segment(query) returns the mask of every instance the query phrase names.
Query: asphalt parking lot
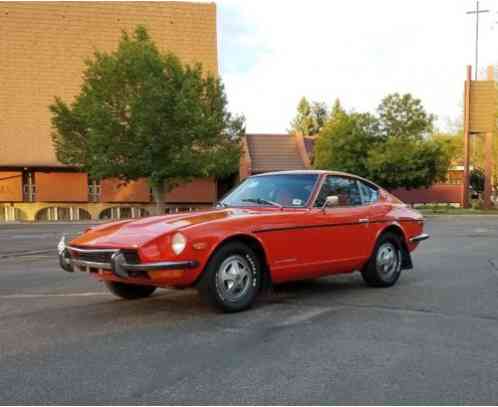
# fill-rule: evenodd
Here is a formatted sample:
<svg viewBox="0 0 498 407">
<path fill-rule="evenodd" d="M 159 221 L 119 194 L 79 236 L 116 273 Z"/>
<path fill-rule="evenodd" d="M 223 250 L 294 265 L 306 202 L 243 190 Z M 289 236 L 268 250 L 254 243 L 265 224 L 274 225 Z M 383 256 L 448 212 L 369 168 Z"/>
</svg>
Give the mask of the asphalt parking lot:
<svg viewBox="0 0 498 407">
<path fill-rule="evenodd" d="M 397 286 L 386 289 L 366 288 L 359 275 L 340 276 L 278 287 L 248 312 L 228 315 L 216 313 L 199 302 L 194 290 L 161 290 L 148 299 L 129 302 L 115 299 L 96 281 L 83 273 L 66 273 L 58 269 L 54 248 L 61 233 L 73 234 L 88 225 L 0 225 L 0 403 L 210 403 L 253 404 L 320 403 L 453 403 L 497 403 L 498 394 L 498 216 L 428 218 L 426 230 L 433 236 L 414 253 L 415 270 L 403 274 Z"/>
</svg>

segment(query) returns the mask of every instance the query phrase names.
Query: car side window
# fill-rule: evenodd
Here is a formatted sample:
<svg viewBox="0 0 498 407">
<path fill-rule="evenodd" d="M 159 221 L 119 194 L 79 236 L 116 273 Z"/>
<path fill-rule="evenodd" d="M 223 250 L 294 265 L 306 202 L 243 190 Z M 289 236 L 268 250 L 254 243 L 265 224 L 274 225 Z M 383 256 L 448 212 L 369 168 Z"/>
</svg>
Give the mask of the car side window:
<svg viewBox="0 0 498 407">
<path fill-rule="evenodd" d="M 379 193 L 378 188 L 372 185 L 366 184 L 365 182 L 359 181 L 358 182 L 359 186 L 363 200 L 364 205 L 365 204 L 369 204 L 373 203 L 377 201 L 379 197 Z"/>
<path fill-rule="evenodd" d="M 322 207 L 324 204 L 327 197 L 328 196 L 334 195 L 338 197 L 338 207 L 357 206 L 362 204 L 361 194 L 357 183 L 355 179 L 344 177 L 331 175 L 326 178 L 319 193 L 315 202 L 315 207 Z"/>
</svg>

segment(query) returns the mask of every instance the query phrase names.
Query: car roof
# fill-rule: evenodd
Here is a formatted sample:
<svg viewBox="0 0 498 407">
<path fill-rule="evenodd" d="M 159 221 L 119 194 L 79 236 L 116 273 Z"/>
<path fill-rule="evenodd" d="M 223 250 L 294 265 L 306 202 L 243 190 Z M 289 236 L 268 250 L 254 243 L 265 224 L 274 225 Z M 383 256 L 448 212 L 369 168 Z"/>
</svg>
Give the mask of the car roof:
<svg viewBox="0 0 498 407">
<path fill-rule="evenodd" d="M 320 175 L 324 174 L 329 175 L 337 175 L 351 177 L 364 181 L 369 184 L 373 185 L 380 189 L 382 188 L 373 182 L 360 176 L 353 174 L 339 171 L 323 170 L 310 169 L 308 170 L 293 170 L 279 171 L 269 172 L 252 175 L 251 177 L 255 177 L 269 175 Z"/>
</svg>

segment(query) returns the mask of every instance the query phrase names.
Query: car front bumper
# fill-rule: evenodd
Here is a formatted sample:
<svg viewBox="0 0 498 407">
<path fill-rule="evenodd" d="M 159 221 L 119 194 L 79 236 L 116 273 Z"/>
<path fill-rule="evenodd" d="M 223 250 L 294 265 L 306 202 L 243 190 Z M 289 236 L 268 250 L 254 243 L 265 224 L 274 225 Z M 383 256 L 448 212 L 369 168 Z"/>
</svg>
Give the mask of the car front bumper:
<svg viewBox="0 0 498 407">
<path fill-rule="evenodd" d="M 59 247 L 59 265 L 66 271 L 73 272 L 76 267 L 83 271 L 100 270 L 111 270 L 116 277 L 123 278 L 135 277 L 148 272 L 156 271 L 179 270 L 191 269 L 198 267 L 199 263 L 195 260 L 173 261 L 168 261 L 148 263 L 128 263 L 124 253 L 119 249 L 85 249 L 68 246 L 63 247 Z M 91 257 L 93 255 L 101 255 L 111 259 L 108 261 L 97 261 L 79 258 L 70 254 L 74 251 L 79 256 Z"/>
<path fill-rule="evenodd" d="M 422 234 L 415 236 L 409 239 L 411 243 L 418 243 L 425 240 L 429 239 L 430 235 L 425 233 L 422 233 Z"/>
</svg>

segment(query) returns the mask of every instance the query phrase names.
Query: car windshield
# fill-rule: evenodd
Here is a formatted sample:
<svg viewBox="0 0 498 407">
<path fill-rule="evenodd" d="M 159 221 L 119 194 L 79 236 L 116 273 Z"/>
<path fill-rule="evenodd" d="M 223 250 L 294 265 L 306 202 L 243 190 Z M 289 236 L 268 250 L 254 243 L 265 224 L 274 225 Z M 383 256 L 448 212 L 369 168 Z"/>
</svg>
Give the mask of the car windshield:
<svg viewBox="0 0 498 407">
<path fill-rule="evenodd" d="M 274 174 L 251 177 L 247 179 L 219 203 L 224 206 L 264 206 L 287 207 L 304 207 L 308 201 L 313 190 L 318 177 L 316 174 Z"/>
</svg>

